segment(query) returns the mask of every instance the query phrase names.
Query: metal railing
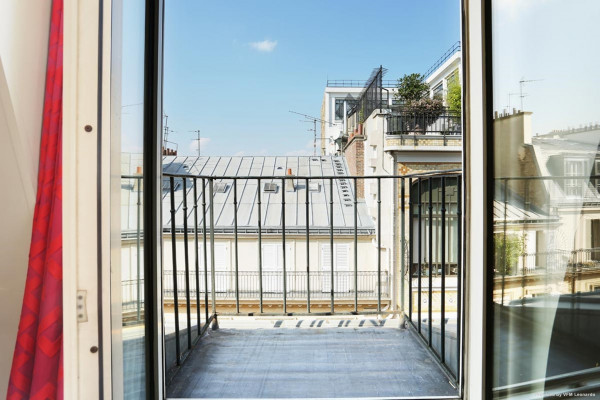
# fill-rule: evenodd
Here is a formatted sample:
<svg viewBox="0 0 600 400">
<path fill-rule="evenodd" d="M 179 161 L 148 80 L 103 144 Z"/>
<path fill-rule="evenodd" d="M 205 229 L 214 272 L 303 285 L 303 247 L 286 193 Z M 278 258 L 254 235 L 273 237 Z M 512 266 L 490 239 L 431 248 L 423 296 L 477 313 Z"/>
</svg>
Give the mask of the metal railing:
<svg viewBox="0 0 600 400">
<path fill-rule="evenodd" d="M 358 88 L 362 88 L 366 86 L 369 81 L 361 80 L 329 80 L 328 78 L 326 86 L 329 87 L 341 87 Z M 398 85 L 396 80 L 382 80 L 383 87 L 390 88 L 394 88 Z"/>
<path fill-rule="evenodd" d="M 600 218 L 600 214 L 596 201 L 587 206 L 585 201 L 588 191 L 591 198 L 597 196 L 596 189 L 590 183 L 600 178 L 598 175 L 584 176 L 540 176 L 502 177 L 496 178 L 496 192 L 494 200 L 497 204 L 494 219 L 495 226 L 494 239 L 494 265 L 490 267 L 494 273 L 495 287 L 499 303 L 503 304 L 518 299 L 522 303 L 534 294 L 548 293 L 575 293 L 584 287 L 594 287 L 597 278 L 589 275 L 600 272 L 600 248 L 581 248 L 573 250 L 556 249 L 562 241 L 564 225 L 568 225 L 573 212 L 572 205 L 564 201 L 570 198 L 569 189 L 576 188 L 581 189 L 581 195 L 578 200 L 578 208 L 590 218 L 595 214 Z M 539 247 L 551 250 L 544 251 L 532 251 L 526 238 L 531 232 L 535 234 L 535 250 Z M 569 282 L 569 285 L 562 287 L 555 282 Z M 538 234 L 544 235 L 539 239 Z"/>
<path fill-rule="evenodd" d="M 401 210 L 405 210 L 405 182 L 410 189 L 408 208 L 409 295 L 408 316 L 410 322 L 434 354 L 448 370 L 453 377 L 458 379 L 460 367 L 462 316 L 462 188 L 461 175 L 447 175 L 410 178 L 401 184 Z M 447 322 L 450 318 L 446 312 L 448 298 L 446 284 L 449 277 L 456 281 L 453 285 L 456 292 L 456 309 L 455 325 L 453 331 L 446 330 Z M 434 327 L 434 280 L 434 276 L 439 276 L 439 315 L 435 317 L 439 322 Z M 413 317 L 413 303 L 416 299 L 418 311 Z M 417 296 L 413 300 L 415 285 Z M 453 345 L 453 349 L 447 347 L 448 342 Z M 428 311 L 422 310 L 425 304 Z"/>
<path fill-rule="evenodd" d="M 286 299 L 303 300 L 307 298 L 308 294 L 307 288 L 310 287 L 310 296 L 311 300 L 324 299 L 329 299 L 330 289 L 330 276 L 328 272 L 316 271 L 311 273 L 309 279 L 306 271 L 288 271 L 286 275 Z M 382 285 L 382 299 L 389 299 L 389 275 L 387 271 L 382 271 L 380 284 L 377 280 L 377 271 L 359 271 L 356 282 L 358 289 L 357 296 L 361 299 L 377 299 L 378 285 Z M 258 300 L 260 294 L 258 289 L 260 276 L 257 271 L 238 271 L 239 300 Z M 215 291 L 217 300 L 230 299 L 236 299 L 236 274 L 232 271 L 215 271 Z M 283 299 L 283 271 L 263 271 L 263 298 Z M 355 291 L 352 271 L 334 271 L 334 287 L 336 299 L 354 299 Z M 175 298 L 172 282 L 173 271 L 167 270 L 164 273 L 164 300 Z M 179 296 L 185 296 L 185 271 L 177 271 L 177 276 Z M 201 280 L 199 290 L 202 295 L 206 292 L 204 284 Z M 190 288 L 191 292 L 196 292 L 196 287 L 192 278 Z M 209 282 L 209 293 L 211 287 Z"/>
<path fill-rule="evenodd" d="M 458 41 L 453 44 L 451 48 L 446 51 L 424 74 L 425 80 L 434 72 L 445 62 L 456 53 L 461 50 L 461 43 L 462 42 Z"/>
<path fill-rule="evenodd" d="M 443 141 L 443 145 L 447 145 L 447 136 L 453 136 L 458 137 L 462 136 L 462 132 L 461 117 L 460 113 L 454 113 L 446 108 L 442 114 L 435 114 L 420 112 L 405 107 L 401 107 L 386 117 L 386 135 L 399 135 L 402 140 L 402 144 L 406 143 L 413 143 L 417 145 L 420 139 L 424 139 L 422 135 L 433 135 L 442 136 Z"/>
<path fill-rule="evenodd" d="M 240 300 L 258 302 L 258 315 L 277 315 L 325 315 L 366 313 L 388 314 L 407 311 L 406 317 L 427 345 L 454 377 L 458 376 L 459 347 L 447 353 L 444 346 L 448 341 L 459 343 L 462 318 L 461 286 L 462 272 L 460 254 L 460 185 L 461 175 L 454 171 L 428 173 L 402 176 L 318 176 L 196 176 L 185 174 L 163 174 L 168 181 L 165 199 L 170 202 L 170 229 L 165 230 L 166 237 L 170 237 L 172 266 L 164 270 L 164 297 L 173 301 L 175 317 L 175 335 L 179 336 L 179 308 L 184 306 L 187 318 L 187 330 L 191 329 L 191 303 L 204 304 L 206 312 L 205 321 L 217 318 L 216 299 L 235 301 L 235 314 L 240 314 Z M 240 257 L 238 216 L 240 201 L 238 188 L 252 181 L 253 209 L 259 217 L 251 234 L 244 233 L 245 247 L 249 237 L 256 238 L 257 260 L 250 261 Z M 375 217 L 374 235 L 360 241 L 374 252 L 369 269 L 359 261 L 359 233 L 366 228 L 359 224 L 359 201 L 356 188 L 366 180 L 373 180 L 374 184 L 367 200 L 372 206 L 362 208 L 372 210 Z M 389 224 L 392 217 L 382 215 L 383 202 L 390 213 L 396 206 L 401 211 L 393 218 L 397 221 L 402 243 L 399 269 L 396 273 L 390 272 L 382 257 L 382 223 Z M 230 210 L 232 226 L 224 233 L 231 242 L 231 268 L 220 272 L 215 259 L 215 242 L 221 225 L 217 227 L 215 214 L 221 215 L 225 206 Z M 328 269 L 315 263 L 310 244 L 318 226 L 320 243 L 331 250 L 339 239 L 350 244 L 345 270 L 340 270 L 333 250 L 326 253 Z M 433 300 L 432 275 L 439 276 L 442 304 L 439 316 L 440 321 L 456 320 L 457 330 L 445 332 L 445 323 L 438 327 L 432 323 L 432 306 L 425 315 L 419 305 L 425 299 Z M 277 271 L 266 271 L 262 247 L 265 236 L 271 244 L 278 237 L 282 259 Z M 275 206 L 272 197 L 265 203 L 263 186 L 271 182 L 279 183 L 276 198 L 279 226 L 265 225 L 267 209 Z M 290 179 L 295 188 L 305 188 L 293 194 L 295 208 L 304 210 L 288 229 L 286 218 L 286 186 Z M 452 288 L 457 294 L 458 303 L 451 316 L 445 312 L 446 275 L 453 278 Z M 303 242 L 304 261 L 297 254 L 294 258 L 295 268 L 289 267 L 286 241 L 294 240 L 297 246 Z M 388 203 L 393 196 L 383 197 L 382 187 L 385 183 L 387 188 L 400 191 L 400 205 Z M 229 185 L 227 195 L 221 197 L 218 210 L 214 204 L 216 186 L 223 183 Z M 311 182 L 318 182 L 321 189 L 319 204 L 312 204 Z M 376 310 L 370 311 L 359 308 L 359 299 L 367 299 L 376 304 Z M 315 206 L 327 211 L 317 223 L 310 221 Z M 413 282 L 417 288 L 416 299 L 419 303 L 417 313 L 413 312 L 412 304 Z M 306 310 L 292 313 L 288 303 L 292 299 L 296 311 L 300 300 Z M 183 243 L 183 265 L 175 253 L 182 250 L 176 243 Z M 203 243 L 203 263 L 198 250 L 200 239 Z M 422 225 L 429 223 L 429 234 L 423 234 Z M 400 299 L 400 308 L 392 307 L 393 299 Z M 340 211 L 344 216 L 347 225 L 340 226 Z M 194 258 L 189 256 L 189 245 L 194 247 Z M 323 300 L 330 303 L 323 313 Z M 429 285 L 421 286 L 422 279 L 429 280 Z M 313 310 L 312 305 L 318 300 L 321 304 Z M 408 297 L 404 282 L 408 282 Z M 405 308 L 405 296 L 410 304 Z M 244 224 L 243 233 L 250 228 Z M 176 190 L 179 204 L 175 204 Z M 274 300 L 279 306 L 272 308 Z M 322 224 L 328 224 L 326 232 Z M 191 216 L 194 222 L 188 225 Z"/>
<path fill-rule="evenodd" d="M 586 249 L 578 249 L 570 251 L 566 250 L 558 250 L 530 253 L 523 253 L 518 257 L 522 262 L 522 266 L 515 271 L 515 275 L 520 274 L 542 274 L 555 272 L 558 273 L 563 273 L 577 270 L 581 271 L 587 269 L 600 269 L 600 248 L 590 248 Z"/>
</svg>

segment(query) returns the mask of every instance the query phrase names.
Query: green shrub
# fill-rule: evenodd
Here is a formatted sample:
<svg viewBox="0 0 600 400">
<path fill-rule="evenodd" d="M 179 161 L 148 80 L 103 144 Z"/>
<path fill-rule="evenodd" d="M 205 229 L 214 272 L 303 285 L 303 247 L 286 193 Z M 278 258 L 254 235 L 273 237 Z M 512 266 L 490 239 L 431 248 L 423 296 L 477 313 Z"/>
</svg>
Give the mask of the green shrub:
<svg viewBox="0 0 600 400">
<path fill-rule="evenodd" d="M 519 258 L 524 252 L 525 240 L 525 236 L 520 236 L 516 234 L 506 234 L 506 236 L 502 233 L 496 233 L 494 236 L 494 247 L 495 271 L 500 274 L 505 275 L 511 275 L 516 269 Z"/>
<path fill-rule="evenodd" d="M 448 84 L 447 98 L 447 102 L 450 111 L 455 113 L 460 114 L 462 110 L 462 106 L 461 87 L 460 83 L 456 81 L 453 81 Z"/>
</svg>

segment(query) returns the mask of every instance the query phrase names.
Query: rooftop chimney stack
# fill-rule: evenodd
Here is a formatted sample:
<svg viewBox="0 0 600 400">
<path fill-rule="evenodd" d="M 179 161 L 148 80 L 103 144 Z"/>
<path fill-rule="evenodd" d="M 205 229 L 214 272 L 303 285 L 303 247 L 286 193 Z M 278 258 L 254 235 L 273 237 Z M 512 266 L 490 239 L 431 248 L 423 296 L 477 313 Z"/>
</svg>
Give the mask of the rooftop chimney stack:
<svg viewBox="0 0 600 400">
<path fill-rule="evenodd" d="M 286 179 L 286 189 L 285 187 L 286 192 L 294 192 L 295 190 L 294 184 L 294 180 L 292 179 Z M 287 175 L 289 176 L 293 176 L 291 167 L 290 169 L 289 167 L 287 170 Z"/>
</svg>

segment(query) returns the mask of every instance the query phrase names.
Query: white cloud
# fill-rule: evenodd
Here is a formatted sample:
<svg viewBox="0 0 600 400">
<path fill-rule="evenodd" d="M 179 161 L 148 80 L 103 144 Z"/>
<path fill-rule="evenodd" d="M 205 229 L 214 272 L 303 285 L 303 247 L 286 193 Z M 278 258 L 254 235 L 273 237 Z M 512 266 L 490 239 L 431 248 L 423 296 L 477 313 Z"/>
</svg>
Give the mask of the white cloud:
<svg viewBox="0 0 600 400">
<path fill-rule="evenodd" d="M 205 137 L 201 137 L 200 140 L 200 148 L 201 152 L 203 151 L 211 140 L 210 138 Z M 190 145 L 190 150 L 194 152 L 195 153 L 197 153 L 198 149 L 198 140 L 193 140 Z"/>
<path fill-rule="evenodd" d="M 272 52 L 275 48 L 277 45 L 277 41 L 273 41 L 266 39 L 265 40 L 257 42 L 253 42 L 249 43 L 252 48 L 260 52 Z"/>
</svg>

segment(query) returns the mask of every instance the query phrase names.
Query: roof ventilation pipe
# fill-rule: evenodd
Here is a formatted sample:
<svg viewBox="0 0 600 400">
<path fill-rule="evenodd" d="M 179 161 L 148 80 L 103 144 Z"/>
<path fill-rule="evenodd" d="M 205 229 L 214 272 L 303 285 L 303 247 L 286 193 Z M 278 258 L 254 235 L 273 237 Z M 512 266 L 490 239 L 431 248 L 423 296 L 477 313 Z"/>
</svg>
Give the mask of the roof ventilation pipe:
<svg viewBox="0 0 600 400">
<path fill-rule="evenodd" d="M 286 179 L 286 184 L 285 188 L 286 192 L 293 192 L 295 191 L 294 180 L 292 179 Z M 290 169 L 289 167 L 287 170 L 287 175 L 289 176 L 293 176 L 291 167 Z"/>
</svg>

